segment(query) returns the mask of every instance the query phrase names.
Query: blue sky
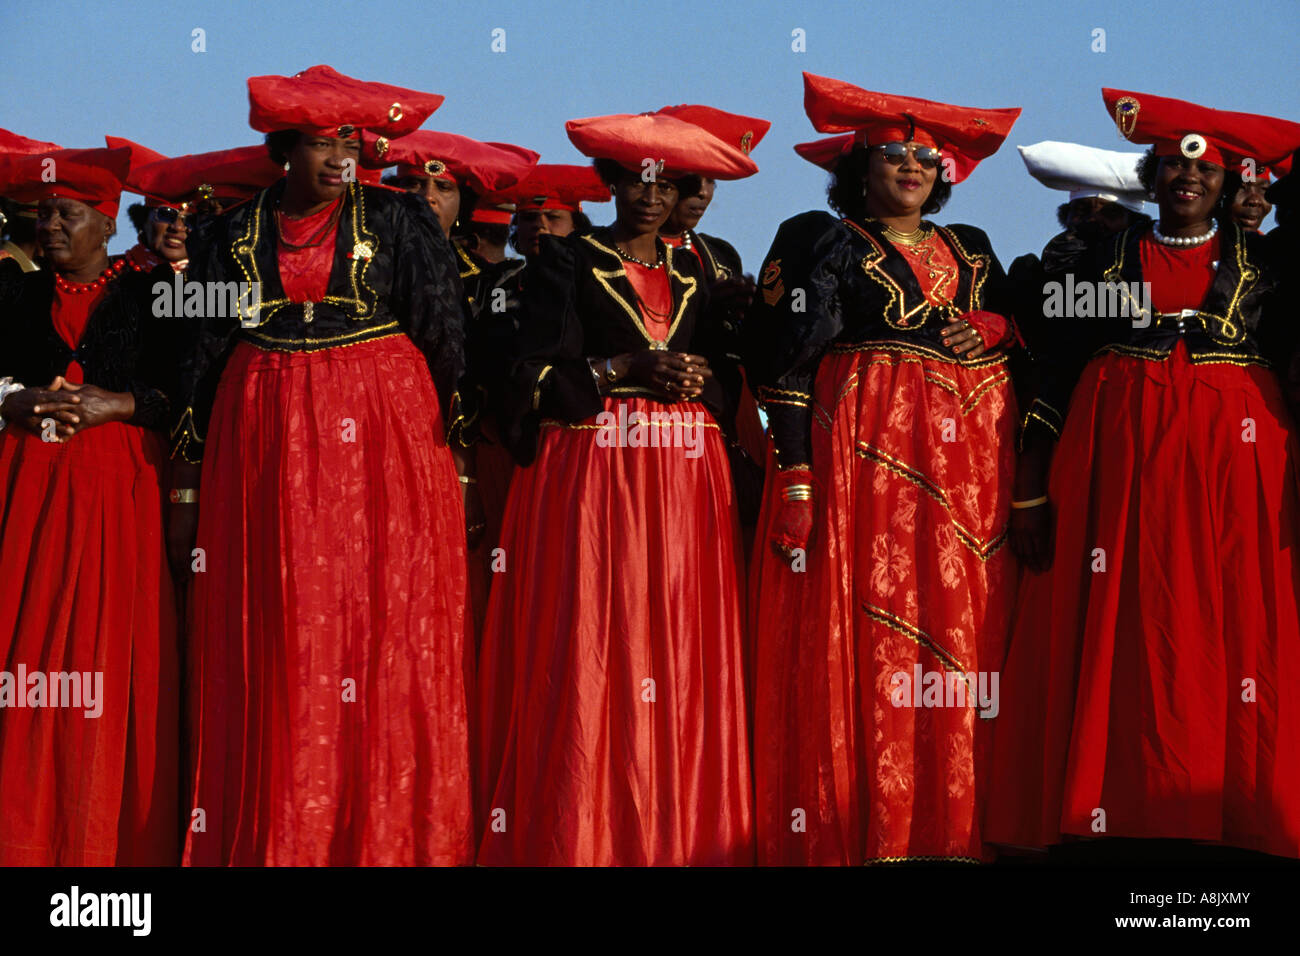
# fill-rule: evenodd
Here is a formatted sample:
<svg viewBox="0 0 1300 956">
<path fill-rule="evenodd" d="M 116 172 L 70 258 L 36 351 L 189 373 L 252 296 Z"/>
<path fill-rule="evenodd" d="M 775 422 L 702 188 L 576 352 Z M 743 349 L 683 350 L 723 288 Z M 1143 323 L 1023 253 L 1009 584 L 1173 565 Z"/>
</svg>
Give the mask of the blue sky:
<svg viewBox="0 0 1300 956">
<path fill-rule="evenodd" d="M 937 221 L 971 223 L 986 229 L 1003 264 L 1042 245 L 1055 231 L 1054 208 L 1065 197 L 1030 180 L 1014 146 L 1052 138 L 1127 150 L 1102 106 L 1100 87 L 1112 86 L 1197 101 L 1209 106 L 1300 119 L 1300 83 L 1295 39 L 1300 7 L 1294 0 L 1250 2 L 952 2 L 658 2 L 400 2 L 330 3 L 305 0 L 113 3 L 9 0 L 0 37 L 0 56 L 8 81 L 0 127 L 68 146 L 102 145 L 104 133 L 126 136 L 169 155 L 245 145 L 260 139 L 247 125 L 246 77 L 326 63 L 346 74 L 444 94 L 447 102 L 424 126 L 535 148 L 546 162 L 584 162 L 563 133 L 565 119 L 694 102 L 767 118 L 774 127 L 753 154 L 761 173 L 743 182 L 722 184 L 701 228 L 731 240 L 754 272 L 783 218 L 824 206 L 826 174 L 793 154 L 792 144 L 817 138 L 802 110 L 801 70 L 843 79 L 871 89 L 985 108 L 1019 106 L 1024 109 L 1006 144 L 955 191 Z M 123 212 L 112 251 L 122 251 L 135 239 Z M 506 52 L 491 51 L 493 29 L 505 29 Z M 193 29 L 206 32 L 206 53 L 191 51 Z M 1091 51 L 1095 28 L 1106 30 L 1106 53 Z M 805 31 L 807 52 L 791 51 L 795 28 Z M 608 220 L 609 205 L 588 207 L 597 223 Z"/>
</svg>

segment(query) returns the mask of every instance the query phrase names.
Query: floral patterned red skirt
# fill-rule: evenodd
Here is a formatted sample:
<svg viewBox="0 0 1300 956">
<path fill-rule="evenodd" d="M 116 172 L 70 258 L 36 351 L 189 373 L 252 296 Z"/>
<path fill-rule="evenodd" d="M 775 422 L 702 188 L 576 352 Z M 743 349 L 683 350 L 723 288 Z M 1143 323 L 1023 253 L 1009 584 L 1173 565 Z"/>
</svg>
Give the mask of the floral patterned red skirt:
<svg viewBox="0 0 1300 956">
<path fill-rule="evenodd" d="M 804 571 L 765 572 L 771 593 L 756 595 L 755 764 L 761 863 L 832 865 L 933 858 L 977 861 L 985 857 L 979 827 L 991 720 L 996 710 L 996 685 L 980 676 L 1002 666 L 1018 572 L 1006 540 L 1014 461 L 1015 402 L 1004 358 L 969 366 L 883 346 L 858 351 L 830 352 L 817 376 L 812 444 L 817 508 Z M 763 613 L 766 608 L 802 608 L 799 614 Z M 791 602 L 789 588 L 801 590 L 801 601 Z"/>
</svg>

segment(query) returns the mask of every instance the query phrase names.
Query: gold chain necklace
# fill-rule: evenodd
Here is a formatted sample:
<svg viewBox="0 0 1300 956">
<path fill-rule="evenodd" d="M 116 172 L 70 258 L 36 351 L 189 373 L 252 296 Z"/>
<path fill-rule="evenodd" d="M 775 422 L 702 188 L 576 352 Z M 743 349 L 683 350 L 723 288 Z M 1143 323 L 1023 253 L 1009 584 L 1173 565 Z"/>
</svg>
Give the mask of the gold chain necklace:
<svg viewBox="0 0 1300 956">
<path fill-rule="evenodd" d="M 911 232 L 905 233 L 881 223 L 884 236 L 890 242 L 897 245 L 912 246 L 920 244 L 930 238 L 934 233 L 934 229 L 923 224 Z"/>
</svg>

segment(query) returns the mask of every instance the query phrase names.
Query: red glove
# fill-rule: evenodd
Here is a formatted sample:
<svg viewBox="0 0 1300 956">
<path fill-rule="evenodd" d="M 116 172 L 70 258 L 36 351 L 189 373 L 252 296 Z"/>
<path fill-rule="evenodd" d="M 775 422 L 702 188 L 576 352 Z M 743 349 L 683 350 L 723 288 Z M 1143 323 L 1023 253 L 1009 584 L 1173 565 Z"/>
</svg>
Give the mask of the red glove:
<svg viewBox="0 0 1300 956">
<path fill-rule="evenodd" d="M 999 314 L 982 310 L 977 310 L 963 314 L 960 319 L 966 321 L 979 335 L 983 342 L 986 351 L 1014 341 L 1023 347 L 1023 341 L 1013 321 Z"/>
<path fill-rule="evenodd" d="M 775 479 L 779 500 L 778 509 L 770 528 L 769 539 L 775 549 L 788 559 L 795 548 L 806 550 L 813 524 L 814 484 L 811 469 L 806 465 L 776 472 Z"/>
</svg>

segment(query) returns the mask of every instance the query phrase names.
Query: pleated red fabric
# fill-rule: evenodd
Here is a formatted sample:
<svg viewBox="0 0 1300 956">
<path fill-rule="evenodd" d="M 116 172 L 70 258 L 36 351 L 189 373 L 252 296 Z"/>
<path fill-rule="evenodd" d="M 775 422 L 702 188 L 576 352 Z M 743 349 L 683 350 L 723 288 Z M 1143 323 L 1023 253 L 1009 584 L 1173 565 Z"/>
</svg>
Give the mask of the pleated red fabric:
<svg viewBox="0 0 1300 956">
<path fill-rule="evenodd" d="M 1175 838 L 1207 841 L 1292 857 L 1300 856 L 1300 707 L 1293 692 L 1300 674 L 1300 475 L 1300 444 L 1273 372 L 1258 366 L 1191 363 L 1181 342 L 1166 361 L 1146 361 L 1109 353 L 1091 361 L 1077 386 L 1054 458 L 1049 486 L 1056 513 L 1055 558 L 1049 574 L 1026 575 L 1004 678 L 994 764 L 997 797 L 988 808 L 989 840 L 1030 847 L 1060 843 L 1064 835 Z"/>
<path fill-rule="evenodd" d="M 759 562 L 754 734 L 759 863 L 775 865 L 836 865 L 921 859 L 980 860 L 986 857 L 978 824 L 987 789 L 988 722 L 977 715 L 981 673 L 1001 668 L 1018 572 L 1005 543 L 1011 493 L 1016 410 L 1005 360 L 975 368 L 867 345 L 860 351 L 827 353 L 816 376 L 813 445 L 816 508 L 805 573 L 788 570 L 762 553 Z M 919 667 L 923 678 L 966 685 L 962 698 L 944 696 L 942 706 L 917 706 L 911 689 Z M 909 681 L 904 707 L 894 703 L 903 683 Z"/>
<path fill-rule="evenodd" d="M 469 587 L 472 625 L 476 640 L 480 640 L 486 616 L 487 603 L 493 576 L 494 550 L 498 546 L 509 488 L 515 469 L 515 463 L 509 452 L 499 443 L 489 440 L 478 444 L 476 452 L 476 465 L 477 485 L 484 512 L 485 529 L 481 542 L 469 555 Z"/>
<path fill-rule="evenodd" d="M 752 801 L 741 653 L 742 615 L 738 522 L 722 433 L 703 406 L 627 398 L 625 414 L 701 413 L 696 458 L 683 447 L 602 447 L 596 418 L 571 426 L 545 425 L 536 463 L 515 472 L 501 541 L 508 569 L 494 578 L 478 678 L 482 744 L 478 771 L 482 833 L 478 862 L 486 864 L 561 865 L 745 865 L 753 862 Z M 606 397 L 605 410 L 617 415 L 618 400 Z"/>
<path fill-rule="evenodd" d="M 206 828 L 190 825 L 184 860 L 193 865 L 463 865 L 473 861 L 466 678 L 472 666 L 465 621 L 466 571 L 461 496 L 427 364 L 408 338 L 398 335 L 311 353 L 279 353 L 237 344 L 218 387 L 204 458 L 198 545 L 206 552 L 206 571 L 195 575 L 193 636 L 189 659 L 194 808 L 203 810 Z"/>
<path fill-rule="evenodd" d="M 85 429 L 66 443 L 47 442 L 13 425 L 0 432 L 0 662 L 8 675 L 60 672 L 81 674 L 82 702 L 94 706 L 6 706 L 0 712 L 0 865 L 114 866 L 123 865 L 174 866 L 178 861 L 179 817 L 177 631 L 172 584 L 165 558 L 160 477 L 167 456 L 160 437 L 136 426 L 112 423 Z"/>
</svg>

